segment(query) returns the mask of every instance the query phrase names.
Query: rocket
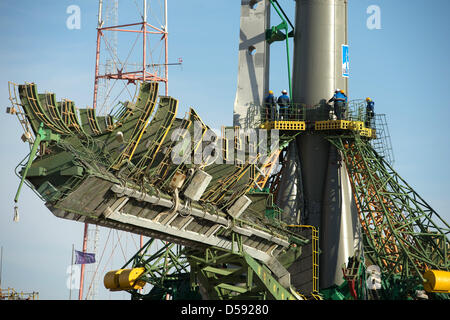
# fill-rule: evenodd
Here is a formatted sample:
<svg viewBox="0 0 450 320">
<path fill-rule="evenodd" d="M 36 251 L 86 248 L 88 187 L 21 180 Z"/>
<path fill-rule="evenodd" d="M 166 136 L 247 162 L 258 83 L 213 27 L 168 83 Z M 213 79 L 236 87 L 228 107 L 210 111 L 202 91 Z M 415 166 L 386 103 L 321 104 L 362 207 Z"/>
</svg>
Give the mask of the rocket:
<svg viewBox="0 0 450 320">
<path fill-rule="evenodd" d="M 277 200 L 279 206 L 290 219 L 301 225 L 311 225 L 319 229 L 319 272 L 320 290 L 343 283 L 342 268 L 350 256 L 361 253 L 362 245 L 358 215 L 346 167 L 340 152 L 326 140 L 322 134 L 312 131 L 299 134 L 288 146 L 286 164 L 283 169 Z M 348 0 L 296 0 L 296 5 L 292 78 L 292 103 L 306 105 L 307 121 L 324 120 L 319 118 L 328 108 L 327 101 L 333 96 L 335 89 L 343 89 L 348 96 L 348 75 L 343 72 L 343 59 L 348 47 L 348 39 L 347 14 Z M 268 90 L 268 74 L 262 70 L 269 70 L 269 46 L 256 32 L 257 27 L 260 31 L 270 23 L 270 17 L 267 13 L 271 6 L 270 1 L 260 1 L 256 9 L 250 9 L 252 1 L 242 0 L 241 5 L 240 53 L 244 53 L 239 60 L 238 90 L 236 96 L 234 119 L 234 125 L 244 126 L 249 124 L 238 118 L 245 119 L 252 101 L 262 101 Z M 260 60 L 252 59 L 243 50 L 249 50 L 243 40 L 248 32 L 254 35 L 251 39 L 260 41 L 249 44 L 255 48 L 259 48 Z M 290 273 L 293 286 L 299 285 L 305 275 Z M 258 74 L 252 73 L 262 62 L 264 66 Z M 248 98 L 249 93 L 254 94 Z"/>
</svg>

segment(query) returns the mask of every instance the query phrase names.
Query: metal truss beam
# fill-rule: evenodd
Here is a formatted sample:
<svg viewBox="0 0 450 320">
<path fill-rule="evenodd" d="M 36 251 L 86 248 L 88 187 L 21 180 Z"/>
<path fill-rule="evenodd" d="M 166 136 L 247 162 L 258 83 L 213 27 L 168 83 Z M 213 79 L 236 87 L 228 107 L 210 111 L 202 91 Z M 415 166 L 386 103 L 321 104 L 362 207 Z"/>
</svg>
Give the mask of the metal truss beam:
<svg viewBox="0 0 450 320">
<path fill-rule="evenodd" d="M 449 252 L 450 244 L 448 238 L 450 227 L 414 190 L 389 164 L 386 160 L 375 151 L 367 139 L 363 139 L 357 135 L 347 136 L 328 136 L 328 140 L 336 146 L 342 153 L 344 162 L 347 167 L 352 185 L 355 200 L 358 208 L 360 221 L 365 235 L 365 252 L 372 262 L 380 266 L 384 271 L 386 277 L 396 276 L 400 275 L 403 279 L 414 277 L 423 280 L 423 274 L 427 269 L 450 270 Z"/>
</svg>

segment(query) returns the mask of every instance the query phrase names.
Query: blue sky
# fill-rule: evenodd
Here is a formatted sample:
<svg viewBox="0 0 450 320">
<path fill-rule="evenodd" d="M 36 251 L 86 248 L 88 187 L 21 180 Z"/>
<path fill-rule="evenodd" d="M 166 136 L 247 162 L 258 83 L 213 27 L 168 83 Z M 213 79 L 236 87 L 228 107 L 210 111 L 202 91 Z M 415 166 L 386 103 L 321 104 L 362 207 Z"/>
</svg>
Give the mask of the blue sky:
<svg viewBox="0 0 450 320">
<path fill-rule="evenodd" d="M 448 164 L 450 158 L 449 129 L 450 108 L 448 96 L 450 89 L 450 21 L 447 16 L 450 11 L 450 0 L 349 0 L 349 30 L 350 64 L 349 95 L 351 100 L 371 96 L 376 102 L 376 111 L 387 115 L 396 162 L 394 168 L 441 216 L 450 222 L 450 170 Z M 35 82 L 40 91 L 54 91 L 59 99 L 68 98 L 75 101 L 78 107 L 91 106 L 93 90 L 97 12 L 97 1 L 80 0 L 38 1 L 24 0 L 12 1 L 0 0 L 0 102 L 4 109 L 8 106 L 8 80 L 18 83 Z M 180 100 L 180 117 L 192 106 L 210 126 L 217 128 L 232 124 L 232 112 L 236 88 L 240 1 L 169 0 L 169 62 L 176 62 L 181 56 L 184 65 L 171 67 L 169 74 L 169 94 Z M 81 250 L 83 225 L 55 218 L 29 188 L 24 188 L 20 200 L 20 223 L 13 223 L 13 200 L 19 180 L 14 174 L 14 168 L 28 152 L 28 146 L 19 140 L 22 133 L 16 118 L 1 111 L 0 116 L 1 178 L 0 244 L 4 249 L 2 287 L 13 287 L 20 291 L 39 290 L 41 299 L 67 299 L 69 295 L 66 285 L 66 269 L 70 262 L 72 245 Z M 271 87 L 275 92 L 287 87 L 284 48 L 281 43 L 274 43 L 271 54 Z M 371 5 L 378 5 L 381 10 L 381 30 L 370 30 L 366 27 L 367 9 Z M 78 5 L 81 10 L 81 29 L 68 30 L 66 8 L 71 5 Z M 133 1 L 127 1 L 128 5 L 120 4 L 119 23 L 138 20 L 136 8 Z M 110 268 L 119 268 L 133 252 L 137 240 L 128 240 L 126 253 L 115 256 Z M 294 22 L 294 0 L 279 0 Z M 110 294 L 101 288 L 99 298 L 128 299 L 128 295 L 119 293 Z M 109 231 L 102 230 L 100 254 Z M 273 24 L 279 22 L 273 12 Z M 102 276 L 99 283 L 102 288 Z"/>
</svg>

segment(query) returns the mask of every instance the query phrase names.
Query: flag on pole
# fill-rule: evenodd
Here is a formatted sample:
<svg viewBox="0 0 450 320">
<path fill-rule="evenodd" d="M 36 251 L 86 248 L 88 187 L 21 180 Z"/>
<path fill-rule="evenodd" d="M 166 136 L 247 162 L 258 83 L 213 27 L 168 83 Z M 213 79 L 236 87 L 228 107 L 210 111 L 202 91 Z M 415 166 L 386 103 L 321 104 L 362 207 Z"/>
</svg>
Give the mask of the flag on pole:
<svg viewBox="0 0 450 320">
<path fill-rule="evenodd" d="M 86 253 L 75 250 L 75 264 L 88 264 L 95 263 L 95 253 Z"/>
</svg>

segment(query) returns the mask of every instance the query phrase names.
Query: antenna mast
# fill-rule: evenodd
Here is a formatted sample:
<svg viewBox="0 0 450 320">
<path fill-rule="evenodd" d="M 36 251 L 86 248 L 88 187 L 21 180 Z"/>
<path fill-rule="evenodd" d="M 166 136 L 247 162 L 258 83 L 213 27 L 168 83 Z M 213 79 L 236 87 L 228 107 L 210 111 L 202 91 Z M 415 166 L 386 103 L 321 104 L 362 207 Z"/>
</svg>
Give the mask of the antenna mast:
<svg viewBox="0 0 450 320">
<path fill-rule="evenodd" d="M 113 87 L 119 79 L 123 83 L 124 87 L 122 91 L 126 90 L 130 93 L 127 87 L 130 84 L 135 84 L 139 81 L 150 81 L 163 82 L 165 85 L 165 94 L 168 95 L 168 43 L 167 20 L 167 0 L 164 0 L 164 24 L 158 27 L 149 23 L 148 11 L 152 11 L 146 0 L 143 0 L 142 22 L 123 24 L 121 25 L 116 22 L 106 26 L 102 16 L 103 4 L 104 1 L 100 0 L 98 19 L 95 73 L 93 105 L 93 108 L 100 108 L 104 106 L 106 101 L 101 102 L 99 99 L 99 85 L 101 80 L 114 80 Z M 131 57 L 136 45 L 137 41 L 131 44 L 129 54 L 122 60 L 118 51 L 114 52 L 114 44 L 109 42 L 107 35 L 112 32 L 123 35 L 128 34 L 136 34 L 137 38 L 142 37 L 142 46 L 141 50 L 140 63 L 136 64 L 127 63 L 130 57 Z M 158 68 L 152 68 L 157 57 L 152 57 L 152 50 L 148 50 L 150 41 L 155 44 L 157 38 L 164 47 L 164 60 L 165 67 L 163 72 L 159 72 Z M 112 61 L 112 68 L 103 72 L 100 69 L 100 62 L 104 56 L 109 53 Z M 108 98 L 112 91 L 112 87 L 108 89 Z M 115 107 L 108 101 L 108 108 Z M 153 64 L 146 64 L 151 60 Z M 139 54 L 132 56 L 138 58 Z"/>
</svg>

